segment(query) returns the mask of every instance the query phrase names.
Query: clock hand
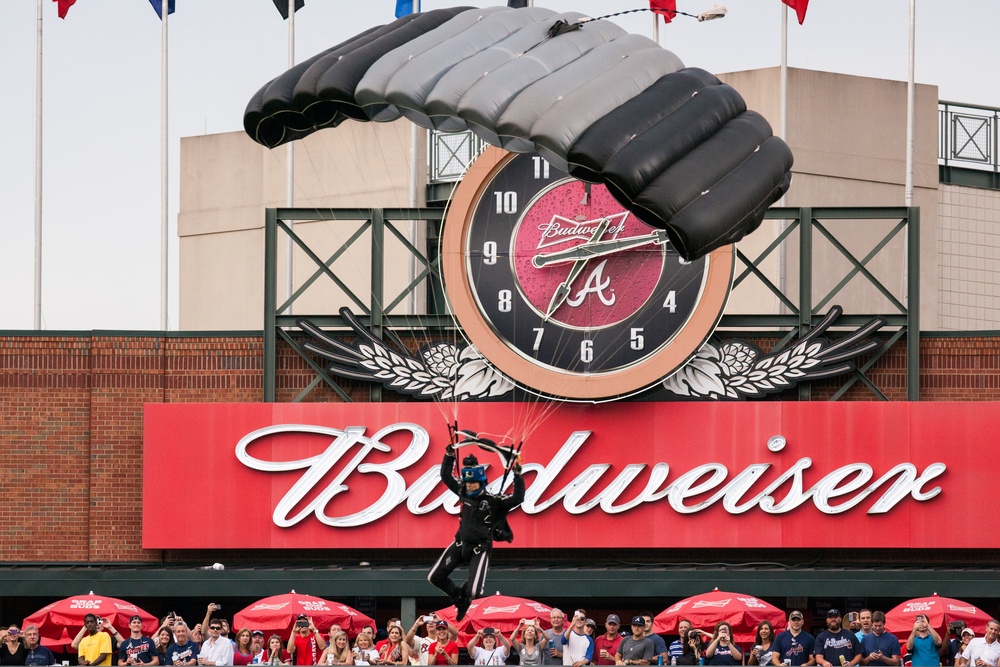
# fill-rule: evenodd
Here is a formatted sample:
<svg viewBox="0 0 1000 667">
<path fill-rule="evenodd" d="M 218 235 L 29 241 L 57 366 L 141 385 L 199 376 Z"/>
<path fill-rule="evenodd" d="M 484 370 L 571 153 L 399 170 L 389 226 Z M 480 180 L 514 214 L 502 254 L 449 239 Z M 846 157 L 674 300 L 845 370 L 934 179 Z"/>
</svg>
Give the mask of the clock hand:
<svg viewBox="0 0 1000 667">
<path fill-rule="evenodd" d="M 532 265 L 539 269 L 552 264 L 589 259 L 615 253 L 622 250 L 652 243 L 661 246 L 669 241 L 665 230 L 657 230 L 651 234 L 603 241 L 589 241 L 566 250 L 545 254 L 536 255 L 532 260 Z"/>
<path fill-rule="evenodd" d="M 576 260 L 565 280 L 559 286 L 555 292 L 551 300 L 543 320 L 544 323 L 550 318 L 568 297 L 571 291 L 571 285 L 583 270 L 588 262 L 590 258 L 581 258 Z M 588 243 L 594 243 L 605 233 L 610 223 L 610 218 L 604 217 L 600 222 L 591 237 Z"/>
</svg>

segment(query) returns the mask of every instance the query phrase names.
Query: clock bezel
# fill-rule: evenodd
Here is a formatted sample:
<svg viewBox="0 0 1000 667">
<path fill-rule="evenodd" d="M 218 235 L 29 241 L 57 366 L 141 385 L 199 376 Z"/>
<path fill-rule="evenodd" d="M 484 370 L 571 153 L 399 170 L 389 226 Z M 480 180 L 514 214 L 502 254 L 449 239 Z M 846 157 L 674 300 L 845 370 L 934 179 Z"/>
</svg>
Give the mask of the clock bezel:
<svg viewBox="0 0 1000 667">
<path fill-rule="evenodd" d="M 631 365 L 611 371 L 582 372 L 544 367 L 532 361 L 498 337 L 491 324 L 481 311 L 469 277 L 466 248 L 467 233 L 477 204 L 496 176 L 517 155 L 491 145 L 476 159 L 455 190 L 446 213 L 441 242 L 441 264 L 445 290 L 455 317 L 461 326 L 467 339 L 489 363 L 528 391 L 562 399 L 586 401 L 614 400 L 640 392 L 673 373 L 687 362 L 712 334 L 725 308 L 735 267 L 735 251 L 732 245 L 722 246 L 706 256 L 708 267 L 700 297 L 685 324 L 664 347 Z"/>
</svg>

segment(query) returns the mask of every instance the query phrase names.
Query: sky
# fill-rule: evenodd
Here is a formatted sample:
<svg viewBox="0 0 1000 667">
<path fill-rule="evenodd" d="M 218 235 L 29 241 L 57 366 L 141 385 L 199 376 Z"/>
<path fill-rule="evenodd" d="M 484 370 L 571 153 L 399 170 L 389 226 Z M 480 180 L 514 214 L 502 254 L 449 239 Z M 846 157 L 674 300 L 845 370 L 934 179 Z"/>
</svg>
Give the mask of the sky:
<svg viewBox="0 0 1000 667">
<path fill-rule="evenodd" d="M 43 229 L 42 330 L 160 330 L 160 123 L 161 23 L 147 0 L 77 0 L 65 20 L 58 20 L 55 1 L 43 0 Z M 287 69 L 288 28 L 270 0 L 177 0 L 177 9 L 168 21 L 169 95 L 169 329 L 177 330 L 177 213 L 181 137 L 242 130 L 242 115 L 248 100 L 263 84 Z M 36 0 L 1 0 L 0 5 L 0 202 L 4 219 L 0 244 L 0 331 L 32 329 L 34 316 L 34 228 Z M 906 80 L 909 0 L 811 0 L 804 25 L 798 25 L 790 11 L 788 65 L 794 67 L 898 80 Z M 995 66 L 995 31 L 1000 22 L 1000 0 L 916 0 L 916 82 L 939 86 L 939 99 L 1000 107 L 1000 71 Z M 782 5 L 779 0 L 723 0 L 730 13 L 723 20 L 701 23 L 682 17 L 659 29 L 661 45 L 675 52 L 686 64 L 716 73 L 779 66 Z M 305 59 L 371 27 L 394 21 L 395 0 L 309 0 L 296 15 L 296 60 Z M 596 16 L 648 6 L 647 0 L 535 0 L 535 6 Z M 647 11 L 612 19 L 630 32 L 654 36 L 653 19 Z M 697 14 L 717 3 L 699 0 L 678 0 L 678 9 Z M 423 11 L 455 5 L 445 0 L 422 0 Z M 463 5 L 484 6 L 507 3 L 502 0 L 466 0 Z"/>
</svg>

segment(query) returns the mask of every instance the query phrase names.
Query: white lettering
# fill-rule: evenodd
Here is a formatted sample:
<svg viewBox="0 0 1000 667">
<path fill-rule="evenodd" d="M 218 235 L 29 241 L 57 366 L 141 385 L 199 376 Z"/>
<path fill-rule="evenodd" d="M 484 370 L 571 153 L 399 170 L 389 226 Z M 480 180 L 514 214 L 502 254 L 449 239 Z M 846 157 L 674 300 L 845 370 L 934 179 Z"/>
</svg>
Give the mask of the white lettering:
<svg viewBox="0 0 1000 667">
<path fill-rule="evenodd" d="M 606 296 L 605 292 L 610 286 L 611 282 L 610 278 L 603 278 L 603 270 L 607 262 L 606 258 L 600 262 L 589 274 L 584 285 L 575 296 L 566 299 L 566 304 L 573 307 L 579 307 L 583 302 L 588 294 L 595 293 L 605 306 L 613 306 L 616 300 L 616 296 L 613 290 L 610 290 L 610 294 Z"/>
<path fill-rule="evenodd" d="M 753 497 L 744 499 L 754 486 L 764 481 L 773 464 L 753 463 L 732 475 L 723 463 L 709 462 L 680 473 L 669 484 L 670 465 L 665 462 L 624 464 L 621 471 L 601 488 L 600 483 L 612 466 L 605 463 L 591 464 L 543 499 L 592 434 L 588 431 L 573 432 L 548 464 L 528 463 L 522 467 L 535 475 L 520 509 L 528 515 L 539 514 L 561 501 L 565 512 L 578 516 L 599 507 L 606 514 L 619 514 L 644 504 L 665 501 L 677 514 L 696 514 L 720 502 L 727 514 L 742 514 L 756 508 L 768 514 L 785 514 L 810 501 L 822 514 L 839 514 L 856 507 L 881 490 L 868 509 L 867 514 L 885 514 L 907 498 L 923 503 L 941 494 L 941 486 L 925 487 L 947 470 L 943 463 L 933 463 L 920 472 L 911 462 L 899 463 L 873 482 L 874 472 L 868 463 L 850 463 L 828 472 L 811 487 L 805 489 L 804 474 L 813 465 L 810 457 L 801 458 Z M 302 424 L 271 425 L 248 434 L 236 445 L 236 457 L 244 466 L 265 472 L 305 471 L 274 508 L 272 520 L 280 527 L 295 526 L 311 514 L 327 526 L 354 527 L 377 521 L 403 503 L 411 514 L 424 515 L 440 508 L 453 515 L 459 512 L 458 498 L 440 484 L 438 464 L 425 470 L 408 488 L 401 472 L 420 462 L 430 443 L 426 430 L 413 423 L 396 423 L 366 437 L 366 427 L 352 426 L 342 430 Z M 255 442 L 288 434 L 315 434 L 332 439 L 320 454 L 298 460 L 270 461 L 254 458 L 248 451 Z M 367 489 L 373 484 L 385 484 L 381 495 L 366 507 L 339 516 L 332 512 L 350 490 L 351 483 Z M 381 463 L 365 462 L 373 451 L 385 455 L 394 451 L 385 441 L 398 442 L 401 437 L 409 439 L 399 456 Z M 629 500 L 620 498 L 628 488 L 642 484 L 642 489 Z M 500 478 L 488 485 L 492 493 L 500 492 Z M 324 489 L 317 489 L 318 484 L 336 470 Z M 648 477 L 643 483 L 642 476 L 649 469 Z M 506 488 L 513 483 L 508 476 Z"/>
</svg>

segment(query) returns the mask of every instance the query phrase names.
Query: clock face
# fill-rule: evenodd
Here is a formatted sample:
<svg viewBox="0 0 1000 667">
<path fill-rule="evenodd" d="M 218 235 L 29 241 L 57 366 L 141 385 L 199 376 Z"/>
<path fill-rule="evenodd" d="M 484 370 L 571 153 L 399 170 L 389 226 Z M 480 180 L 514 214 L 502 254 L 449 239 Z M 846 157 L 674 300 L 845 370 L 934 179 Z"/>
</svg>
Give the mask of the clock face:
<svg viewBox="0 0 1000 667">
<path fill-rule="evenodd" d="M 446 289 L 457 318 L 468 338 L 490 363 L 524 387 L 545 395 L 582 400 L 620 398 L 650 386 L 683 365 L 710 336 L 723 310 L 732 277 L 734 258 L 731 245 L 691 262 L 684 262 L 670 245 L 664 232 L 648 225 L 617 203 L 604 185 L 583 183 L 551 167 L 543 158 L 531 155 L 516 155 L 491 147 L 476 161 L 457 190 L 447 215 L 442 246 L 442 263 Z"/>
</svg>

